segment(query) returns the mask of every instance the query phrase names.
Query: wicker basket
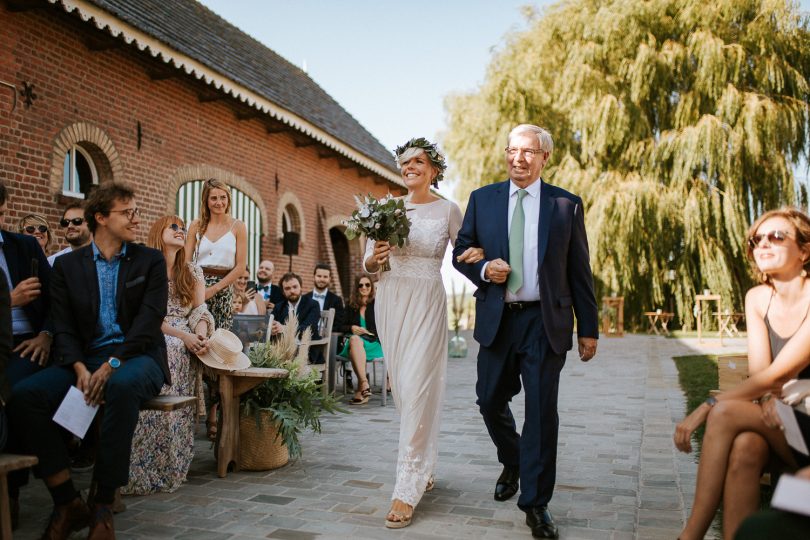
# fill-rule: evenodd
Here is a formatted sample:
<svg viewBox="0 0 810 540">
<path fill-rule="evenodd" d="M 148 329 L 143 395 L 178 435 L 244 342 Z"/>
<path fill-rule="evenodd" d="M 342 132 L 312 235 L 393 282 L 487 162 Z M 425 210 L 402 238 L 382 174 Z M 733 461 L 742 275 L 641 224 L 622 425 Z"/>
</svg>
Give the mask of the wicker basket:
<svg viewBox="0 0 810 540">
<path fill-rule="evenodd" d="M 259 411 L 260 425 L 257 425 L 256 416 L 240 416 L 239 464 L 242 470 L 257 471 L 262 471 L 274 469 L 284 466 L 289 462 L 289 455 L 288 448 L 277 434 L 276 424 L 272 420 L 269 412 Z"/>
</svg>

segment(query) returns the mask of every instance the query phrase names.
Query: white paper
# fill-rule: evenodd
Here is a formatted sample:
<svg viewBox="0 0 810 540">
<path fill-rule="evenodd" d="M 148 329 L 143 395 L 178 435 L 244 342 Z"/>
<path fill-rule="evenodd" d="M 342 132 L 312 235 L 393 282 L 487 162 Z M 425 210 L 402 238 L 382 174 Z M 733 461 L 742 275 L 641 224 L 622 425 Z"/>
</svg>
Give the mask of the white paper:
<svg viewBox="0 0 810 540">
<path fill-rule="evenodd" d="M 788 405 L 777 399 L 776 402 L 776 409 L 779 415 L 781 421 L 784 427 L 784 434 L 789 445 L 798 451 L 805 455 L 810 455 L 808 449 L 792 408 Z"/>
<path fill-rule="evenodd" d="M 810 516 L 810 480 L 795 477 L 784 473 L 780 478 L 775 489 L 770 505 L 774 508 Z"/>
<path fill-rule="evenodd" d="M 85 401 L 85 395 L 77 388 L 72 385 L 56 412 L 53 418 L 55 422 L 69 431 L 78 437 L 83 439 L 98 409 L 98 405 L 87 405 Z"/>
</svg>

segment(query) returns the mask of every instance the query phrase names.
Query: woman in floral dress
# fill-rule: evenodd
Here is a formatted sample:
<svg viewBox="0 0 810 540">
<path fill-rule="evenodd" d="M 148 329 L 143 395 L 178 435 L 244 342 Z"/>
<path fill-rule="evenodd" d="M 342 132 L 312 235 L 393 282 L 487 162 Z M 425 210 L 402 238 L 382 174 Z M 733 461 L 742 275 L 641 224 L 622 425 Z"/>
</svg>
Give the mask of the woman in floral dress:
<svg viewBox="0 0 810 540">
<path fill-rule="evenodd" d="M 162 251 L 166 259 L 169 281 L 169 296 L 167 312 L 162 328 L 165 335 L 172 386 L 164 386 L 161 395 L 194 395 L 197 378 L 197 362 L 191 358 L 191 354 L 200 354 L 206 350 L 207 339 L 214 330 L 214 321 L 205 304 L 205 282 L 200 268 L 185 261 L 184 247 L 186 232 L 183 221 L 177 216 L 166 216 L 158 220 L 149 231 L 148 246 Z M 128 485 L 121 491 L 125 494 L 140 494 L 175 491 L 185 480 L 193 455 L 194 407 L 170 412 L 142 411 L 134 434 Z"/>
</svg>

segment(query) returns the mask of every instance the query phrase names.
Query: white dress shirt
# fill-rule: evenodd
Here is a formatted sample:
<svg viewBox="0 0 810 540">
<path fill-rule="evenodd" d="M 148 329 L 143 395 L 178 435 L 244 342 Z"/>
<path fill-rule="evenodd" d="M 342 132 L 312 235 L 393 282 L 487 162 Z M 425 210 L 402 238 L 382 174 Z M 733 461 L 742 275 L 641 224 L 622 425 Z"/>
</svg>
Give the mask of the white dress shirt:
<svg viewBox="0 0 810 540">
<path fill-rule="evenodd" d="M 325 310 L 324 309 L 324 305 L 328 289 L 328 288 L 323 290 L 322 292 L 317 290 L 318 289 L 313 288 L 312 294 L 312 298 L 319 303 L 321 311 Z"/>
<path fill-rule="evenodd" d="M 540 301 L 538 266 L 538 256 L 539 222 L 541 181 L 539 178 L 526 188 L 527 193 L 522 202 L 524 213 L 523 283 L 515 294 L 506 289 L 505 302 L 530 301 Z M 511 232 L 512 219 L 518 198 L 517 192 L 520 188 L 510 179 L 507 223 L 509 232 Z M 491 281 L 484 277 L 488 263 L 482 268 L 481 275 L 486 281 Z"/>
</svg>

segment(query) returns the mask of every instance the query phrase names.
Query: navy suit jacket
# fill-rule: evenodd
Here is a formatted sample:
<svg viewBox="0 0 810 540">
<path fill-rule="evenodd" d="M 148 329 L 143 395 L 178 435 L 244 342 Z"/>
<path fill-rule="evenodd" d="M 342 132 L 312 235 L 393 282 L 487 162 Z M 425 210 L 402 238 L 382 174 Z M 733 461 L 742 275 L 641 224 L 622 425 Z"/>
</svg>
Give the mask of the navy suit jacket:
<svg viewBox="0 0 810 540">
<path fill-rule="evenodd" d="M 311 327 L 313 340 L 319 339 L 318 328 L 320 320 L 320 307 L 317 301 L 302 296 L 296 309 L 296 313 L 298 318 L 299 334 L 307 327 Z M 282 324 L 286 323 L 289 315 L 289 303 L 286 299 L 275 305 L 272 314 L 275 320 Z"/>
<path fill-rule="evenodd" d="M 50 299 L 50 284 L 51 268 L 43 251 L 35 238 L 31 236 L 14 233 L 2 230 L 3 250 L 9 270 L 9 276 L 14 287 L 26 279 L 32 277 L 32 260 L 37 260 L 37 272 L 41 285 L 41 293 L 38 298 L 24 306 L 23 309 L 36 335 L 43 330 L 52 331 L 52 325 L 49 319 Z"/>
<path fill-rule="evenodd" d="M 562 354 L 571 349 L 575 314 L 577 321 L 577 332 L 580 337 L 598 337 L 598 311 L 594 292 L 584 220 L 584 209 L 580 198 L 562 189 L 543 182 L 540 193 L 540 214 L 538 224 L 538 272 L 543 322 L 549 343 L 555 353 Z M 486 261 L 497 259 L 509 260 L 508 225 L 509 180 L 477 189 L 471 195 L 454 250 L 453 265 L 478 287 L 474 295 L 476 299 L 476 321 L 474 337 L 483 346 L 488 347 L 493 343 L 499 328 L 504 308 L 506 285 L 481 280 L 481 271 Z M 483 247 L 486 260 L 475 264 L 458 263 L 455 259 L 470 247 Z"/>
<path fill-rule="evenodd" d="M 332 326 L 333 331 L 342 328 L 345 315 L 344 305 L 342 299 L 331 291 L 327 290 L 326 296 L 323 309 L 325 311 L 331 308 L 335 308 L 335 314 Z M 313 290 L 303 295 L 303 298 L 311 299 L 317 303 L 317 300 L 314 300 L 313 295 Z"/>
<path fill-rule="evenodd" d="M 168 282 L 166 262 L 160 251 L 133 243 L 127 243 L 126 254 L 120 261 L 116 293 L 117 321 L 125 337 L 124 341 L 116 346 L 113 355 L 124 361 L 135 356 L 149 355 L 161 366 L 166 384 L 171 384 L 165 340 L 161 326 L 167 312 L 168 294 Z M 94 337 L 100 309 L 100 298 L 96 266 L 93 256 L 92 246 L 88 245 L 56 258 L 53 269 L 52 280 L 55 362 L 59 365 L 71 365 L 89 355 L 89 349 Z"/>
</svg>

